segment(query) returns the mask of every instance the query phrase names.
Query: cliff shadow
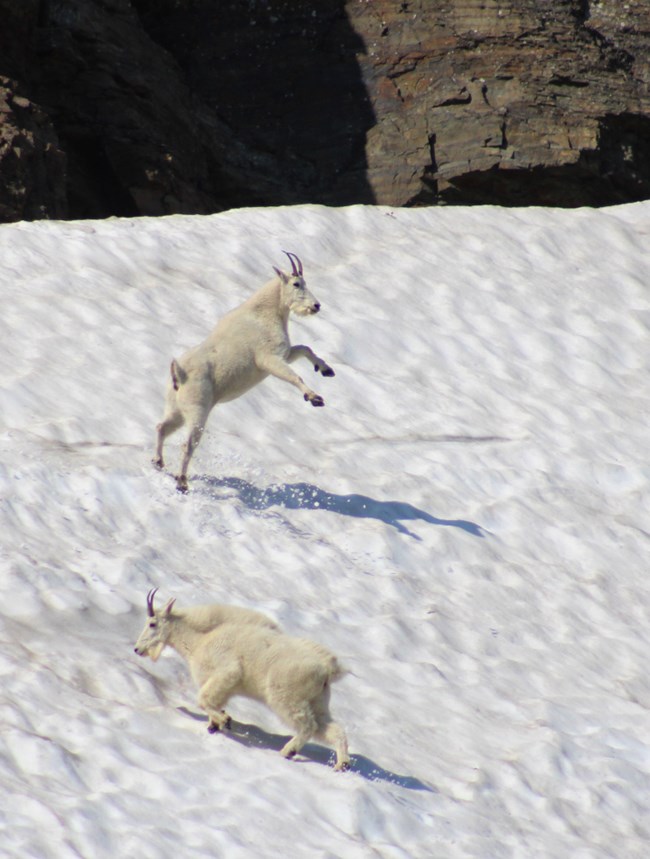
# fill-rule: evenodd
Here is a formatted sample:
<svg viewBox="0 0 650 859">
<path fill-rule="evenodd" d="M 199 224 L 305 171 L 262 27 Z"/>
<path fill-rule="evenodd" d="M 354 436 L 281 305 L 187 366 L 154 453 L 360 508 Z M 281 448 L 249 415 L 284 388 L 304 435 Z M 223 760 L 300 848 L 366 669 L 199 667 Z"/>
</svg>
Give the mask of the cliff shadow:
<svg viewBox="0 0 650 859">
<path fill-rule="evenodd" d="M 238 498 L 251 510 L 265 510 L 277 505 L 286 509 L 306 509 L 333 512 L 356 518 L 375 519 L 393 527 L 401 533 L 417 540 L 421 539 L 403 524 L 409 521 L 422 521 L 432 525 L 458 528 L 476 537 L 484 537 L 484 531 L 478 524 L 464 519 L 447 519 L 439 518 L 407 502 L 397 501 L 382 501 L 359 493 L 345 494 L 330 493 L 310 483 L 278 484 L 260 488 L 242 478 L 230 477 L 219 478 L 204 476 L 198 476 L 193 479 L 194 491 L 201 486 L 213 496 L 215 490 L 224 489 L 234 490 Z"/>
<path fill-rule="evenodd" d="M 437 792 L 435 789 L 413 776 L 398 774 L 386 769 L 367 757 L 357 754 L 351 754 L 349 771 L 356 773 L 368 781 L 386 782 L 410 790 Z M 288 735 L 284 736 L 268 732 L 252 724 L 242 723 L 232 719 L 231 728 L 222 735 L 248 748 L 261 748 L 269 750 L 280 751 L 289 739 Z M 315 743 L 307 743 L 294 761 L 306 760 L 326 766 L 333 765 L 335 758 L 333 750 Z M 178 707 L 177 711 L 193 719 L 207 724 L 208 718 L 203 714 L 194 712 L 185 707 Z"/>
<path fill-rule="evenodd" d="M 263 187 L 269 176 L 245 189 L 230 189 L 242 199 L 231 201 L 231 205 L 298 203 L 304 202 L 329 204 L 372 203 L 376 200 L 367 180 L 366 133 L 376 122 L 357 56 L 365 52 L 364 42 L 352 26 L 344 0 L 313 0 L 309 3 L 280 0 L 254 0 L 245 4 L 238 0 L 194 0 L 190 5 L 168 0 L 132 0 L 147 33 L 176 59 L 193 97 L 202 101 L 201 119 L 207 123 L 219 122 L 231 129 L 240 151 L 225 153 L 235 171 L 245 149 L 276 165 L 280 172 L 275 186 Z"/>
</svg>

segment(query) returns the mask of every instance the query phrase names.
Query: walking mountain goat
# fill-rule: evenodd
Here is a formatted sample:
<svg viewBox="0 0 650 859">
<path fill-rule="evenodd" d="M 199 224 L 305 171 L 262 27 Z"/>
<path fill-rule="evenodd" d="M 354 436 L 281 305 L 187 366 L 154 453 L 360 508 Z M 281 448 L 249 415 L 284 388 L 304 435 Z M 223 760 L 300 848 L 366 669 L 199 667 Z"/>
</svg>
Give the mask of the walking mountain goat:
<svg viewBox="0 0 650 859">
<path fill-rule="evenodd" d="M 156 588 L 147 595 L 147 622 L 135 646 L 135 654 L 157 660 L 165 646 L 169 645 L 186 660 L 199 691 L 198 704 L 209 716 L 208 732 L 230 728 L 231 720 L 223 708 L 231 697 L 238 695 L 263 702 L 297 732 L 280 751 L 285 758 L 292 758 L 312 736 L 334 746 L 336 754 L 335 771 L 348 768 L 350 761 L 346 736 L 342 727 L 332 720 L 329 710 L 330 685 L 345 673 L 334 655 L 321 645 L 309 640 L 290 636 L 282 632 L 264 615 L 243 609 L 219 605 L 198 607 L 199 621 L 196 609 L 174 610 L 174 598 L 158 611 L 153 607 Z M 203 629 L 210 612 L 215 624 L 212 630 Z"/>
<path fill-rule="evenodd" d="M 312 406 L 324 406 L 324 399 L 308 387 L 289 364 L 301 357 L 308 359 L 323 376 L 335 376 L 334 371 L 306 345 L 291 346 L 288 333 L 288 314 L 307 315 L 318 313 L 321 305 L 306 288 L 301 261 L 296 255 L 285 251 L 291 263 L 292 275 L 287 274 L 274 266 L 276 277 L 267 283 L 242 304 L 225 315 L 202 343 L 171 362 L 164 415 L 157 427 L 157 440 L 154 465 L 164 468 L 163 447 L 166 438 L 185 424 L 189 428 L 176 485 L 180 492 L 187 492 L 187 470 L 191 457 L 202 436 L 208 416 L 216 404 L 236 399 L 270 375 L 294 384 Z"/>
</svg>

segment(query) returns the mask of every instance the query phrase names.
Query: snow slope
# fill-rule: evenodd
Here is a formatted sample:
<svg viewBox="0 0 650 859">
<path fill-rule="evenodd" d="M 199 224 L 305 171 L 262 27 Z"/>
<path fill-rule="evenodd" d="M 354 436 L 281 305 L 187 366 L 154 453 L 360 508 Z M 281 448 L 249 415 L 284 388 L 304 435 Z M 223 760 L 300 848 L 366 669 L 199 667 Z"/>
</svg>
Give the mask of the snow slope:
<svg viewBox="0 0 650 859">
<path fill-rule="evenodd" d="M 648 855 L 650 825 L 649 537 L 650 203 L 602 210 L 321 208 L 316 206 L 239 210 L 214 216 L 7 225 L 0 228 L 0 535 L 0 671 L 0 855 L 24 859 L 228 857 L 302 857 L 640 859 Z M 332 712 L 348 731 L 354 766 L 347 774 L 330 770 L 331 751 L 313 743 L 292 763 L 277 754 L 288 733 L 270 712 L 252 702 L 233 700 L 234 734 L 209 736 L 186 666 L 171 650 L 156 664 L 136 658 L 132 648 L 145 619 L 145 593 L 153 585 L 182 605 L 215 600 L 257 608 L 276 618 L 288 632 L 316 638 L 335 652 L 352 672 L 333 689 Z M 179 496 L 170 474 L 158 474 L 149 464 L 170 358 L 202 339 L 220 316 L 268 279 L 284 247 L 301 255 L 309 287 L 324 305 L 319 316 L 291 322 L 294 342 L 306 342 L 337 370 L 335 379 L 322 379 L 305 362 L 297 368 L 326 399 L 325 409 L 313 409 L 289 386 L 271 378 L 241 399 L 217 408 L 191 465 L 191 493 Z M 168 444 L 168 465 L 177 469 L 181 433 Z"/>
</svg>

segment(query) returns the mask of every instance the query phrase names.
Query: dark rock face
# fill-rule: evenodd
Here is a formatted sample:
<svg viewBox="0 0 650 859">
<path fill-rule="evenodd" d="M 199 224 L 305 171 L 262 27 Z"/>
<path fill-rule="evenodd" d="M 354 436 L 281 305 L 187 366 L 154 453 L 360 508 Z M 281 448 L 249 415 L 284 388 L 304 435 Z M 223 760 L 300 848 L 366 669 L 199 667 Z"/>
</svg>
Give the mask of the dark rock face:
<svg viewBox="0 0 650 859">
<path fill-rule="evenodd" d="M 0 153 L 0 219 L 184 213 L 206 213 L 236 206 L 318 202 L 332 205 L 373 202 L 395 206 L 436 204 L 599 205 L 650 198 L 650 0 L 544 0 L 218 0 L 0 0 Z"/>
</svg>

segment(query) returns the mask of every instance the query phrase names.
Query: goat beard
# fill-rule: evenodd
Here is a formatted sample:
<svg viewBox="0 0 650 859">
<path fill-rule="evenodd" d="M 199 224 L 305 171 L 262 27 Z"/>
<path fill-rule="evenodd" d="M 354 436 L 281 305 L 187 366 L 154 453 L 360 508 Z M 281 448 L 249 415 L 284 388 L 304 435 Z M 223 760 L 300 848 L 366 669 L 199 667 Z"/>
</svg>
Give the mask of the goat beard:
<svg viewBox="0 0 650 859">
<path fill-rule="evenodd" d="M 160 656 L 162 651 L 164 647 L 164 644 L 160 643 L 151 647 L 147 650 L 147 654 L 153 662 L 156 662 Z"/>
</svg>

